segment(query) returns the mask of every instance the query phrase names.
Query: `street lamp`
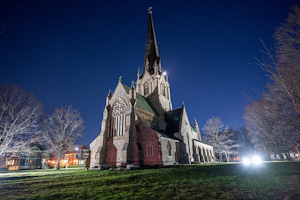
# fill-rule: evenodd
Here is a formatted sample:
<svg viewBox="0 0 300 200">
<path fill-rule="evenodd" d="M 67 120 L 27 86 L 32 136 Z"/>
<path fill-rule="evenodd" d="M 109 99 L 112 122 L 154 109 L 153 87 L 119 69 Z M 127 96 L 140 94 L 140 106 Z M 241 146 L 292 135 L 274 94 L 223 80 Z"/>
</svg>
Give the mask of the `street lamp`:
<svg viewBox="0 0 300 200">
<path fill-rule="evenodd" d="M 81 159 L 82 155 L 81 157 L 82 152 L 82 148 L 80 148 L 76 147 L 75 149 L 76 151 L 80 150 L 79 157 L 79 163 L 78 161 L 79 167 L 81 167 Z"/>
</svg>

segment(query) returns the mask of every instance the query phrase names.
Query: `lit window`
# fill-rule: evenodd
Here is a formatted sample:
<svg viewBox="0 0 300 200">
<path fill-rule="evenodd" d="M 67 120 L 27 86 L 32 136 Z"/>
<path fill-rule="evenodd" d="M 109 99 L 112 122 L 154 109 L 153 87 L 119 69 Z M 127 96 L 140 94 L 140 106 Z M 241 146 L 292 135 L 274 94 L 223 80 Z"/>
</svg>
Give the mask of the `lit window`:
<svg viewBox="0 0 300 200">
<path fill-rule="evenodd" d="M 168 156 L 171 156 L 171 146 L 169 140 L 167 146 L 168 152 Z"/>
<path fill-rule="evenodd" d="M 120 97 L 115 103 L 112 110 L 112 116 L 110 120 L 109 126 L 110 126 L 109 130 L 110 130 L 109 136 L 111 137 L 116 136 L 120 136 L 125 134 L 125 115 L 128 111 L 128 109 L 126 104 Z"/>
<path fill-rule="evenodd" d="M 151 141 L 147 146 L 147 154 L 148 156 L 152 156 L 153 154 L 153 147 Z"/>
</svg>

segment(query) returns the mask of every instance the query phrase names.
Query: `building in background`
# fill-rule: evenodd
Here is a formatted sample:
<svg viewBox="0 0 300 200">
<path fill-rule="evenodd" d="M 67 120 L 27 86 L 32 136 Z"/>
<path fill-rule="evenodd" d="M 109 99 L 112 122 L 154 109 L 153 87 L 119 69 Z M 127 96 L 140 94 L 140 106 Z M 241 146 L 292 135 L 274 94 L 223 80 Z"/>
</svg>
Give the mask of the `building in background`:
<svg viewBox="0 0 300 200">
<path fill-rule="evenodd" d="M 73 148 L 75 149 L 72 149 L 65 153 L 63 158 L 60 161 L 60 166 L 63 167 L 79 165 L 81 167 L 85 167 L 89 154 L 89 150 L 86 145 L 80 146 L 78 145 Z"/>
<path fill-rule="evenodd" d="M 13 154 L 14 153 L 7 153 L 6 155 L 5 164 L 4 168 L 7 168 L 9 170 L 30 169 L 39 169 L 43 168 L 45 164 L 43 164 L 44 161 L 44 163 L 49 159 L 50 155 L 50 154 L 44 146 L 38 143 L 36 143 L 31 145 L 31 152 L 21 152 L 18 156 Z"/>
<path fill-rule="evenodd" d="M 281 153 L 281 156 L 278 154 L 270 154 L 270 160 L 278 160 L 282 159 L 279 157 L 282 157 L 283 160 L 292 160 L 299 159 L 299 154 L 295 152 L 291 151 L 288 153 L 289 158 L 287 158 L 286 153 Z"/>
</svg>

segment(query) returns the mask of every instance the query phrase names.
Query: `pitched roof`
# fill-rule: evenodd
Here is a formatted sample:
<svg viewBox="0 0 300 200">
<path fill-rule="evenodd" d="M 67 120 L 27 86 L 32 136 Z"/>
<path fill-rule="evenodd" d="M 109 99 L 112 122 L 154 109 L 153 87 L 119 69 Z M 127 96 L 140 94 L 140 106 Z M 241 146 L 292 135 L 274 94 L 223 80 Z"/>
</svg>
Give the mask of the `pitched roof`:
<svg viewBox="0 0 300 200">
<path fill-rule="evenodd" d="M 37 150 L 42 150 L 42 151 L 47 149 L 47 147 L 42 144 L 38 142 L 32 142 L 34 143 L 30 143 L 29 146 L 31 148 L 35 148 L 36 150 L 39 149 Z"/>
<path fill-rule="evenodd" d="M 190 125 L 191 131 L 197 133 L 197 132 L 191 124 Z"/>
<path fill-rule="evenodd" d="M 137 106 L 142 109 L 151 113 L 157 116 L 159 116 L 157 112 L 151 104 L 148 99 L 143 96 L 140 94 L 136 92 Z M 124 87 L 127 93 L 129 94 L 129 92 L 130 88 L 127 86 L 123 84 L 122 84 Z"/>
<path fill-rule="evenodd" d="M 182 108 L 180 108 L 178 109 L 169 111 L 165 113 L 165 119 L 167 124 L 166 131 L 167 134 L 174 134 L 175 132 L 179 132 L 180 125 L 181 119 Z"/>
<path fill-rule="evenodd" d="M 149 128 L 157 133 L 162 137 L 164 137 L 170 139 L 180 141 L 167 135 L 151 127 L 147 126 L 143 124 L 145 127 Z"/>
<path fill-rule="evenodd" d="M 206 143 L 199 140 L 195 138 L 192 139 L 196 141 L 207 145 L 212 146 L 212 145 Z"/>
</svg>

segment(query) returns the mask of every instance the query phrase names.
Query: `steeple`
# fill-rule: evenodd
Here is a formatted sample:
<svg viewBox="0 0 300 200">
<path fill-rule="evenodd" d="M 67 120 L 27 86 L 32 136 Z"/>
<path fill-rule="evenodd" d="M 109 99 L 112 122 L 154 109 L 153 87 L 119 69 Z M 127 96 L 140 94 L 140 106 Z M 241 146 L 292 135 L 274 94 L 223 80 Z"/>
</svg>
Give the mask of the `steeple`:
<svg viewBox="0 0 300 200">
<path fill-rule="evenodd" d="M 111 90 L 109 88 L 109 92 L 106 99 L 106 105 L 109 105 L 109 101 L 111 100 L 111 95 L 112 97 L 111 92 Z"/>
<path fill-rule="evenodd" d="M 130 99 L 130 100 L 133 105 L 136 99 L 136 93 L 134 85 L 134 81 L 133 80 L 129 91 Z"/>
<path fill-rule="evenodd" d="M 153 21 L 152 16 L 152 8 L 151 6 L 148 10 L 149 16 L 148 26 L 147 39 L 145 56 L 144 67 L 144 71 L 147 70 L 150 74 L 151 75 L 155 73 L 155 66 L 158 69 L 156 73 L 161 74 L 162 71 L 160 58 L 159 54 L 158 49 L 156 38 Z"/>
<path fill-rule="evenodd" d="M 201 135 L 198 123 L 197 122 L 196 118 L 194 118 L 194 127 L 197 133 L 197 139 L 201 141 Z"/>
</svg>

